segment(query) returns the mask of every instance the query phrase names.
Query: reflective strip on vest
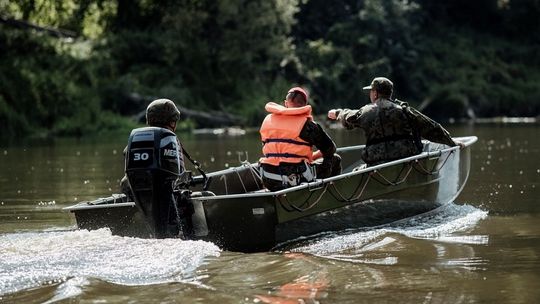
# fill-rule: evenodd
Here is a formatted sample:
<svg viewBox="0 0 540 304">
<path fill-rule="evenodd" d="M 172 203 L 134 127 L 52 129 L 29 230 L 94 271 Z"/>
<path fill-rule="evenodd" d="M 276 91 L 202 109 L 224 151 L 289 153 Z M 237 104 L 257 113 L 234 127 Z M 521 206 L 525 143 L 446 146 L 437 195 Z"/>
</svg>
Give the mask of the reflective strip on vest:
<svg viewBox="0 0 540 304">
<path fill-rule="evenodd" d="M 274 142 L 289 143 L 299 145 L 303 145 L 311 147 L 311 144 L 307 143 L 308 142 L 303 142 L 290 139 L 268 138 L 270 139 L 267 139 L 263 142 L 264 144 Z"/>
</svg>

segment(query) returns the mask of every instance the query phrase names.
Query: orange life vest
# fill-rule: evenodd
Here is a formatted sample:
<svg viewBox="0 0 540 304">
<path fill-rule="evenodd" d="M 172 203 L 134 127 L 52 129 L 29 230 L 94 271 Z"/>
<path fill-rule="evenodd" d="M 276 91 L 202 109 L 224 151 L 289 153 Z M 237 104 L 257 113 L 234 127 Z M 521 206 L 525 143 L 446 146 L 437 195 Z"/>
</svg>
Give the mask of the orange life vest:
<svg viewBox="0 0 540 304">
<path fill-rule="evenodd" d="M 299 137 L 299 135 L 306 121 L 312 119 L 311 113 L 312 109 L 309 105 L 303 107 L 291 108 L 287 108 L 281 105 L 271 102 L 266 104 L 265 108 L 270 114 L 266 116 L 261 126 L 260 131 L 263 147 L 262 151 L 264 155 L 260 160 L 261 163 L 277 166 L 282 162 L 293 163 L 299 163 L 303 161 L 312 162 L 312 145 Z"/>
</svg>

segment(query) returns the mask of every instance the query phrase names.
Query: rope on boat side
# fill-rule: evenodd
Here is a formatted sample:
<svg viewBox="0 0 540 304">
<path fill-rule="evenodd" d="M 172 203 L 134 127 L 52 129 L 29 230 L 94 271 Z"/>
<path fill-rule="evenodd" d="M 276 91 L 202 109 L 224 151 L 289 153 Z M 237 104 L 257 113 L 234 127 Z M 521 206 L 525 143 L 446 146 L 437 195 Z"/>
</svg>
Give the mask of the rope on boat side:
<svg viewBox="0 0 540 304">
<path fill-rule="evenodd" d="M 373 174 L 377 174 L 383 178 L 388 183 L 386 184 L 382 183 L 382 182 L 374 177 L 372 178 L 381 184 L 388 186 L 389 185 L 394 186 L 404 182 L 407 178 L 412 170 L 412 165 L 409 164 L 409 168 L 407 172 L 403 178 L 399 181 L 396 180 L 400 177 L 404 170 L 405 166 L 403 166 L 400 172 L 396 178 L 394 182 L 389 181 L 386 177 L 376 170 L 367 174 L 367 177 L 359 193 L 358 194 L 358 190 L 362 184 L 362 182 L 364 179 L 364 175 L 363 173 L 360 181 L 353 192 L 349 198 L 345 198 L 344 196 L 338 189 L 334 183 L 327 184 L 319 197 L 312 203 L 308 207 L 304 208 L 299 208 L 306 204 L 312 196 L 313 192 L 308 197 L 303 203 L 298 206 L 294 205 L 288 200 L 287 196 L 279 196 L 277 197 L 280 204 L 285 210 L 290 212 L 294 210 L 301 212 L 306 211 L 310 209 L 316 205 L 322 198 L 328 189 L 328 185 L 332 185 L 333 189 L 339 196 L 338 198 L 331 189 L 329 193 L 337 200 L 341 202 L 348 202 L 357 201 L 363 194 L 368 184 L 371 179 Z M 282 201 L 282 197 L 284 197 L 287 203 L 291 208 L 287 208 Z"/>
<path fill-rule="evenodd" d="M 244 190 L 244 193 L 247 193 L 247 190 L 242 179 L 242 178 L 239 173 L 237 169 L 235 168 L 233 168 L 233 170 L 237 175 L 242 186 Z"/>
<path fill-rule="evenodd" d="M 366 175 L 366 174 L 362 174 L 360 182 L 357 185 L 355 190 L 354 190 L 349 198 L 345 198 L 343 194 L 339 191 L 335 183 L 332 183 L 333 188 L 335 192 L 339 195 L 339 198 L 334 195 L 333 191 L 330 191 L 331 195 L 337 200 L 340 202 L 350 202 L 359 198 L 360 198 L 364 191 L 371 177 L 371 174 L 367 174 L 367 177 L 367 178 L 359 194 L 357 195 L 358 190 L 359 190 L 363 180 Z"/>
<path fill-rule="evenodd" d="M 250 168 L 250 172 L 254 180 L 258 187 L 260 184 L 260 188 L 263 188 L 263 183 L 262 178 L 260 175 L 259 171 L 255 169 L 253 165 L 246 160 L 241 164 Z"/>
<path fill-rule="evenodd" d="M 438 173 L 444 166 L 448 160 L 451 154 L 452 154 L 456 151 L 453 150 L 448 153 L 445 159 L 442 163 L 439 168 L 435 169 L 435 168 L 437 165 L 438 161 L 434 163 L 432 168 L 428 171 L 417 159 L 415 162 L 415 163 L 420 169 L 420 170 L 415 167 L 417 166 L 413 166 L 415 170 L 416 171 L 422 174 L 429 175 L 438 174 Z M 440 157 L 441 156 L 437 157 L 440 158 Z"/>
<path fill-rule="evenodd" d="M 225 190 L 225 194 L 228 195 L 227 177 L 226 173 L 225 175 L 224 173 L 222 176 L 221 174 L 220 180 L 223 180 L 224 182 Z"/>
<path fill-rule="evenodd" d="M 260 174 L 249 161 L 249 158 L 248 151 L 244 151 L 245 153 L 246 158 L 243 160 L 240 159 L 240 153 L 238 153 L 238 159 L 241 165 L 245 167 L 249 167 L 250 171 L 251 174 L 256 184 L 260 189 L 264 188 L 262 177 Z M 239 174 L 239 179 L 241 179 L 240 175 Z M 245 188 L 244 186 L 244 190 L 246 190 Z"/>
<path fill-rule="evenodd" d="M 359 200 L 367 186 L 371 178 L 376 181 L 380 184 L 386 186 L 395 186 L 405 182 L 415 166 L 411 163 L 407 163 L 409 164 L 403 166 L 401 170 L 394 180 L 393 182 L 384 176 L 380 171 L 376 170 L 368 173 L 368 177 L 364 183 L 361 191 L 356 195 L 360 186 L 361 186 L 364 178 L 364 173 L 361 179 L 356 188 L 350 196 L 349 198 L 345 198 L 345 197 L 338 189 L 334 183 L 333 186 L 334 192 L 330 191 L 331 195 L 337 200 L 341 202 L 347 202 L 347 203 Z M 406 167 L 409 167 L 406 173 L 399 181 L 399 179 Z M 376 174 L 384 180 L 382 181 L 374 176 Z M 335 191 L 339 197 L 334 194 Z"/>
<path fill-rule="evenodd" d="M 281 194 L 280 196 L 277 196 L 277 198 L 280 204 L 286 211 L 290 212 L 294 211 L 298 211 L 298 208 L 296 208 L 292 207 L 292 205 L 287 198 L 287 203 L 293 208 L 289 208 L 285 206 L 281 200 L 281 196 L 282 198 Z M 306 203 L 312 196 L 314 192 L 310 192 L 310 194 L 302 204 L 300 204 L 300 207 L 306 204 Z M 286 195 L 283 195 L 283 197 L 286 197 Z"/>
<path fill-rule="evenodd" d="M 326 184 L 320 196 L 312 203 L 305 208 L 299 208 L 306 204 L 312 196 L 313 191 L 303 203 L 298 206 L 291 203 L 285 195 L 276 196 L 281 206 L 288 212 L 295 211 L 303 212 L 313 208 L 322 198 L 328 189 L 328 185 L 332 185 L 333 191 L 330 188 L 329 192 L 333 198 L 340 202 L 351 202 L 359 200 L 363 194 L 369 182 L 372 178 L 380 184 L 386 186 L 395 186 L 405 182 L 412 171 L 412 169 L 422 174 L 429 175 L 437 174 L 444 166 L 447 162 L 450 156 L 455 151 L 450 151 L 440 166 L 441 167 L 436 168 L 438 161 L 435 162 L 433 166 L 429 171 L 417 160 L 410 162 L 406 165 L 404 164 L 401 170 L 394 180 L 392 181 L 385 177 L 381 172 L 377 170 L 367 173 L 367 177 L 359 193 L 357 193 L 364 179 L 364 174 L 362 174 L 361 179 L 352 193 L 349 198 L 346 198 L 338 189 L 335 183 Z M 284 197 L 287 203 L 292 208 L 287 208 L 281 198 Z M 408 169 L 404 176 L 400 178 L 406 167 L 408 167 Z M 376 175 L 381 177 L 383 181 L 380 180 L 373 175 Z M 416 164 L 421 170 L 417 169 L 415 165 Z M 440 155 L 436 158 L 440 159 Z"/>
<path fill-rule="evenodd" d="M 241 165 L 249 167 L 251 169 L 249 169 L 254 180 L 258 187 L 260 182 L 260 184 L 262 189 L 262 180 L 258 175 L 256 171 L 250 163 L 246 161 Z M 232 170 L 236 173 L 241 184 L 244 190 L 244 194 L 248 192 L 246 187 L 240 174 L 237 169 L 238 168 L 232 168 Z M 225 189 L 225 194 L 228 195 L 228 190 L 227 175 L 225 174 L 220 176 L 220 180 L 223 180 Z"/>
<path fill-rule="evenodd" d="M 375 177 L 373 178 L 381 184 L 387 186 L 395 186 L 405 182 L 413 168 L 413 165 L 410 163 L 408 163 L 407 166 L 404 165 L 399 173 L 393 182 L 388 179 L 382 174 L 381 175 L 380 171 L 376 170 L 372 173 L 374 173 L 381 177 L 385 183 L 382 182 Z M 400 180 L 398 180 L 405 168 L 406 167 L 410 167 L 404 177 Z"/>
<path fill-rule="evenodd" d="M 284 206 L 286 205 L 283 204 L 282 198 L 284 198 L 289 206 L 293 208 L 293 209 L 297 211 L 302 212 L 306 211 L 312 208 L 317 204 L 318 204 L 326 192 L 328 188 L 328 184 L 322 189 L 321 193 L 317 199 L 312 203 L 305 208 L 299 208 L 302 206 L 306 204 L 309 200 L 313 194 L 315 192 L 311 192 L 307 199 L 301 204 L 298 206 L 295 205 L 289 201 L 287 196 L 285 195 L 281 195 L 277 197 L 278 201 L 279 201 L 281 206 L 287 211 L 294 211 Z"/>
</svg>

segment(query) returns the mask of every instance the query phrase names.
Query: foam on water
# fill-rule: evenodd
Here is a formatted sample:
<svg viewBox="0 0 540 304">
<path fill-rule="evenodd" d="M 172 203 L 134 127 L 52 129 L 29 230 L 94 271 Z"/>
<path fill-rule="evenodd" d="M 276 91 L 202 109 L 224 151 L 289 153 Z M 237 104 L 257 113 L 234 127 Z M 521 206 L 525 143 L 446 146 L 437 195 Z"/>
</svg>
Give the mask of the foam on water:
<svg viewBox="0 0 540 304">
<path fill-rule="evenodd" d="M 431 212 L 390 224 L 373 228 L 349 230 L 343 232 L 328 234 L 292 249 L 292 251 L 298 251 L 340 260 L 352 260 L 366 262 L 358 259 L 363 253 L 372 251 L 396 241 L 391 235 L 398 234 L 412 238 L 429 239 L 449 243 L 480 244 L 487 244 L 489 237 L 472 235 L 461 236 L 452 234 L 466 231 L 475 227 L 478 222 L 488 216 L 487 212 L 468 205 L 449 204 Z M 353 251 L 360 256 L 353 256 L 348 253 Z M 373 264 L 380 264 L 382 260 L 375 260 Z M 391 264 L 396 261 L 385 259 Z M 339 252 L 348 252 L 340 256 Z"/>
<path fill-rule="evenodd" d="M 63 232 L 56 231 L 10 234 L 0 235 L 0 295 L 40 285 L 64 282 L 61 287 L 68 294 L 76 293 L 78 284 L 84 284 L 87 278 L 95 278 L 118 284 L 131 285 L 140 285 L 171 282 L 197 282 L 195 271 L 207 257 L 219 257 L 220 249 L 212 243 L 200 241 L 185 241 L 177 239 L 143 239 L 113 236 L 107 228 L 93 231 L 84 230 Z"/>
<path fill-rule="evenodd" d="M 43 303 L 44 304 L 55 303 L 62 300 L 72 298 L 77 296 L 83 293 L 83 287 L 91 283 L 85 278 L 79 277 L 75 277 L 70 279 L 69 279 L 58 286 L 57 290 L 55 291 L 55 295 L 49 300 Z"/>
</svg>

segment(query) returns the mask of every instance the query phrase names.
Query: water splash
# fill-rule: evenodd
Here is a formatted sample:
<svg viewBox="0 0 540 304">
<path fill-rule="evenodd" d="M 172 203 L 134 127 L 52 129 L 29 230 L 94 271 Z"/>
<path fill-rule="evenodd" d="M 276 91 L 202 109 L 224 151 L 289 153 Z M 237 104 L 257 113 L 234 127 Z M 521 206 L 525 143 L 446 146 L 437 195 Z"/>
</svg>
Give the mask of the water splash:
<svg viewBox="0 0 540 304">
<path fill-rule="evenodd" d="M 142 285 L 172 282 L 192 282 L 197 279 L 195 271 L 208 257 L 219 257 L 220 249 L 212 243 L 200 241 L 185 241 L 177 239 L 143 239 L 115 236 L 106 228 L 92 231 L 83 230 L 64 232 L 57 231 L 8 234 L 0 236 L 0 295 L 45 284 L 64 283 L 73 278 L 95 278 L 118 284 L 129 285 Z M 77 289 L 69 284 L 69 293 Z"/>
<path fill-rule="evenodd" d="M 431 212 L 387 225 L 371 228 L 358 229 L 324 235 L 319 238 L 305 242 L 291 251 L 308 253 L 332 259 L 337 259 L 345 261 L 353 261 L 378 264 L 383 263 L 395 264 L 397 260 L 389 258 L 369 260 L 358 259 L 367 252 L 371 252 L 394 242 L 393 234 L 403 235 L 410 238 L 429 239 L 441 242 L 471 244 L 487 244 L 488 236 L 460 236 L 452 234 L 473 229 L 479 221 L 487 217 L 487 212 L 468 205 L 449 204 Z M 351 250 L 357 255 L 350 255 Z"/>
<path fill-rule="evenodd" d="M 91 284 L 86 278 L 76 277 L 67 280 L 60 285 L 57 289 L 54 296 L 49 300 L 42 304 L 56 303 L 62 300 L 73 298 L 83 293 L 83 287 Z"/>
</svg>

